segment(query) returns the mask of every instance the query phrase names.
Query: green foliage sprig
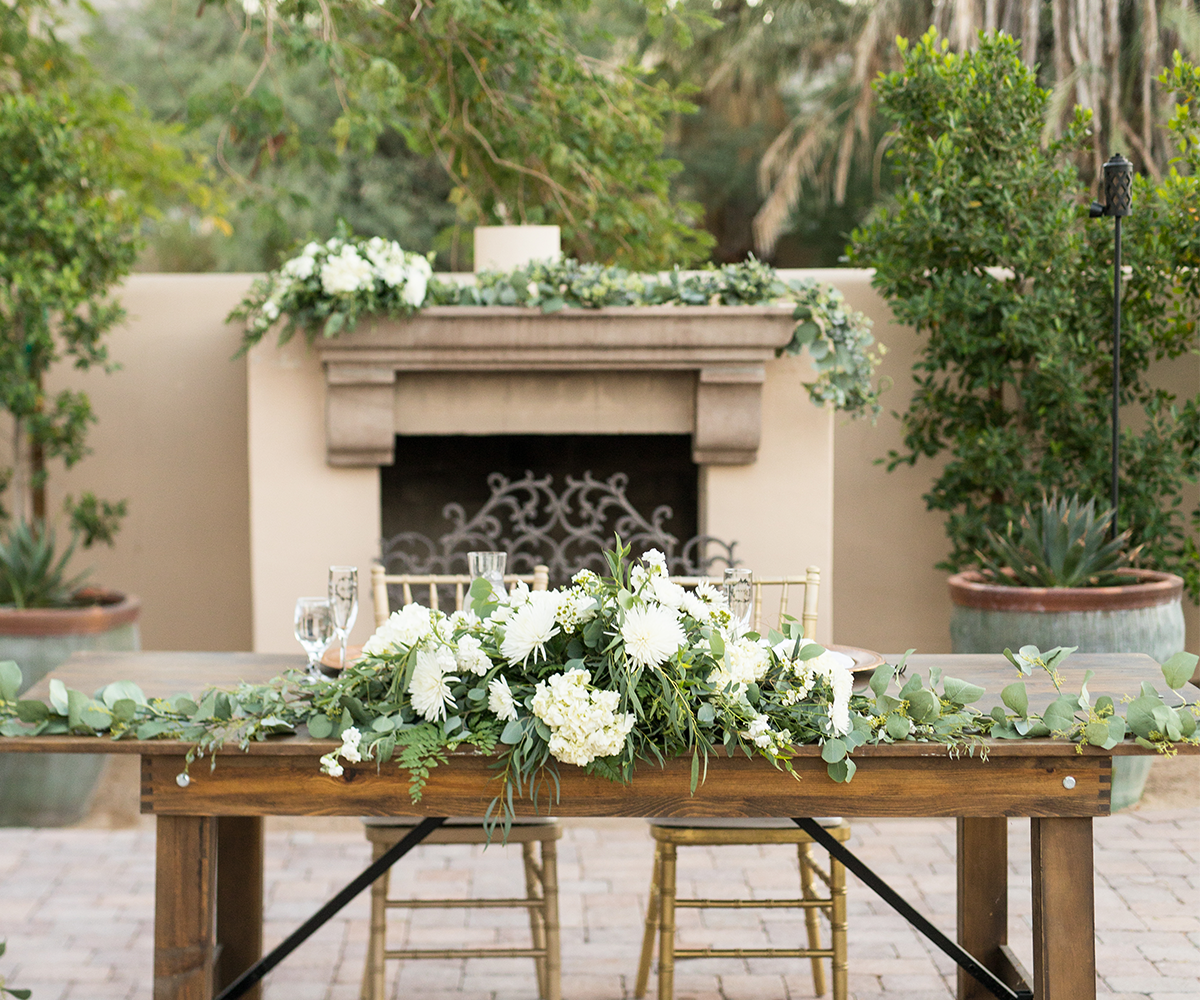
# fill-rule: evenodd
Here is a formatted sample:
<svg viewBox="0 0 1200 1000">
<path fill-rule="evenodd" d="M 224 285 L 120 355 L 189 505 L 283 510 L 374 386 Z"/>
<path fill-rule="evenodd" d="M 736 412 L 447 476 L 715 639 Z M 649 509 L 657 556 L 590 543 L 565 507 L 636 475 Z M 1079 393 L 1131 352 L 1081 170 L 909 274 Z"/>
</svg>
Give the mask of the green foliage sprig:
<svg viewBox="0 0 1200 1000">
<path fill-rule="evenodd" d="M 1127 553 L 1129 530 L 1112 539 L 1110 529 L 1113 513 L 1110 509 L 1096 515 L 1094 499 L 1083 504 L 1077 495 L 1044 497 L 1037 507 L 1026 503 L 1019 525 L 1010 522 L 1003 536 L 987 528 L 988 547 L 977 553 L 983 565 L 983 574 L 995 583 L 1032 587 L 1064 587 L 1117 586 L 1131 582 L 1131 577 L 1118 571 L 1128 566 L 1135 553 Z"/>
<path fill-rule="evenodd" d="M 593 309 L 614 306 L 792 305 L 797 323 L 791 340 L 777 354 L 799 355 L 806 348 L 818 377 L 805 387 L 815 405 L 829 404 L 852 415 L 875 418 L 880 411 L 879 388 L 871 381 L 883 347 L 875 344 L 869 317 L 847 306 L 841 291 L 809 279 L 783 281 L 772 267 L 756 259 L 701 271 L 634 272 L 618 266 L 582 263 L 573 259 L 534 263 L 508 272 L 483 272 L 474 284 L 462 284 L 430 274 L 426 259 L 384 241 L 355 238 L 345 228 L 325 244 L 311 243 L 278 270 L 259 280 L 228 318 L 245 321 L 243 352 L 258 342 L 282 319 L 280 343 L 301 329 L 309 342 L 353 329 L 362 315 L 405 316 L 429 305 L 535 307 L 548 314 L 567 308 Z M 339 260 L 349 246 L 364 266 L 360 283 L 335 292 L 323 276 L 329 260 Z M 420 272 L 419 278 L 387 282 L 379 267 L 370 267 L 372 243 L 407 261 L 409 270 Z"/>
<path fill-rule="evenodd" d="M 15 989 L 8 986 L 7 981 L 4 977 L 0 977 L 0 995 L 8 995 L 19 1000 L 29 1000 L 33 992 L 28 989 Z M 6 941 L 0 941 L 0 957 L 3 956 L 6 950 Z"/>
<path fill-rule="evenodd" d="M 320 769 L 335 778 L 354 765 L 381 767 L 393 761 L 408 778 L 413 801 L 419 800 L 432 770 L 463 746 L 497 757 L 498 793 L 489 816 L 511 817 L 517 796 L 548 810 L 559 798 L 559 768 L 568 764 L 616 781 L 629 782 L 638 766 L 690 757 L 692 792 L 704 779 L 709 758 L 718 753 L 760 757 L 789 772 L 798 745 L 817 744 L 832 781 L 851 781 L 857 768 L 851 756 L 859 746 L 914 741 L 943 744 L 952 753 L 986 754 L 988 739 L 1057 738 L 1111 750 L 1124 739 L 1169 755 L 1180 742 L 1195 745 L 1200 703 L 1181 696 L 1200 657 L 1176 653 L 1161 668 L 1171 696 L 1144 682 L 1122 717 L 1110 696 L 1092 700 L 1085 680 L 1077 694 L 1064 692 L 1058 666 L 1073 649 L 1005 651 L 1021 675 L 1041 668 L 1051 677 L 1059 696 L 1040 714 L 1031 711 L 1023 680 L 1003 689 L 1000 704 L 985 713 L 975 707 L 985 694 L 983 688 L 933 669 L 927 679 L 906 675 L 906 659 L 878 667 L 864 693 L 853 693 L 851 673 L 818 644 L 801 639 L 797 622 L 761 637 L 734 624 L 718 592 L 702 589 L 691 595 L 671 582 L 652 552 L 641 565 L 629 565 L 624 548 L 610 555 L 610 577 L 583 571 L 566 590 L 496 596 L 485 580 L 472 583 L 469 608 L 448 617 L 412 603 L 396 613 L 371 637 L 363 658 L 332 679 L 314 681 L 293 671 L 264 684 L 149 700 L 130 682 L 108 683 L 93 698 L 51 680 L 48 702 L 18 698 L 22 673 L 12 661 L 0 663 L 0 736 L 106 735 L 113 739 L 173 739 L 191 742 L 188 764 L 229 744 L 241 746 L 306 727 L 315 740 L 333 738 Z"/>
</svg>

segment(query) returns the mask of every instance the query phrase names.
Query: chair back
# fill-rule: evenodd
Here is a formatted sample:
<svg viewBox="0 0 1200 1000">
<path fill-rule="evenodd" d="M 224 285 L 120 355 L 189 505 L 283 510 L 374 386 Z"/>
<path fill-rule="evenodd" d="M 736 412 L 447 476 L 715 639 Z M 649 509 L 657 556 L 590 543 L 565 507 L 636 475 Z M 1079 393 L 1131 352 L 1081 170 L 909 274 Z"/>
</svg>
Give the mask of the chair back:
<svg viewBox="0 0 1200 1000">
<path fill-rule="evenodd" d="M 372 565 L 371 578 L 376 629 L 386 621 L 392 610 L 389 597 L 389 586 L 401 587 L 402 605 L 414 603 L 413 587 L 417 588 L 418 598 L 424 595 L 426 606 L 434 610 L 440 610 L 439 587 L 454 587 L 454 610 L 463 610 L 465 595 L 472 581 L 468 574 L 387 574 L 381 564 Z M 505 574 L 504 580 L 507 587 L 518 581 L 526 583 L 533 590 L 548 590 L 549 570 L 546 565 L 536 565 L 532 574 Z"/>
<path fill-rule="evenodd" d="M 801 622 L 803 637 L 815 640 L 820 582 L 819 567 L 809 565 L 804 576 L 752 577 L 753 602 L 752 623 L 754 631 L 761 632 L 764 626 L 781 630 L 786 615 L 798 616 Z M 704 577 L 670 577 L 673 581 L 683 586 L 694 587 L 703 581 L 720 588 L 724 582 L 720 579 Z M 775 608 L 773 616 L 767 608 Z"/>
</svg>

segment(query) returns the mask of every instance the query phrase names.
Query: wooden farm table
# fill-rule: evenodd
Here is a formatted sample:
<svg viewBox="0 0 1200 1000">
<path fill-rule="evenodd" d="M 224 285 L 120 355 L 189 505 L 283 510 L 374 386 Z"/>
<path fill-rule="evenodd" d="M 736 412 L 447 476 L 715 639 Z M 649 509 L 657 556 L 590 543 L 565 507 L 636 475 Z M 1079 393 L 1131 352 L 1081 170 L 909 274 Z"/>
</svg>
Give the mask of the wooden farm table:
<svg viewBox="0 0 1200 1000">
<path fill-rule="evenodd" d="M 561 798 L 552 808 L 558 816 L 952 816 L 957 818 L 958 939 L 962 945 L 1011 986 L 1028 977 L 1007 947 L 1007 816 L 1030 817 L 1033 878 L 1034 994 L 1037 1000 L 1084 1000 L 1095 996 L 1092 818 L 1109 813 L 1112 753 L 1060 742 L 1032 740 L 983 742 L 973 755 L 951 755 L 941 745 L 910 743 L 856 750 L 857 773 L 847 785 L 829 781 L 817 747 L 803 747 L 793 764 L 799 780 L 762 760 L 710 758 L 706 782 L 689 796 L 690 759 L 640 768 L 630 786 L 617 785 L 568 765 L 560 767 Z M 339 779 L 321 775 L 317 759 L 331 744 L 299 735 L 221 752 L 212 771 L 207 760 L 192 764 L 189 784 L 179 785 L 187 743 L 59 737 L 0 739 L 1 751 L 135 753 L 142 757 L 141 811 L 157 815 L 154 1000 L 207 1000 L 261 956 L 263 816 L 274 815 L 482 815 L 496 792 L 491 759 L 463 752 L 433 771 L 420 804 L 411 804 L 406 780 L 394 766 L 348 765 Z M 149 696 L 198 691 L 208 684 L 256 683 L 303 662 L 300 656 L 208 653 L 79 653 L 51 675 L 86 693 L 113 679 L 135 680 Z M 1077 688 L 1085 668 L 1097 671 L 1088 686 L 1093 696 L 1135 693 L 1143 680 L 1163 686 L 1158 665 L 1143 655 L 1074 655 L 1063 665 L 1067 688 Z M 986 687 L 985 710 L 1016 672 L 999 656 L 928 655 L 911 657 L 908 669 L 926 673 L 931 666 Z M 1031 706 L 1042 709 L 1055 693 L 1047 678 L 1028 679 Z M 959 997 L 984 996 L 984 989 L 960 971 Z M 44 697 L 49 676 L 29 693 Z M 1145 753 L 1125 744 L 1114 753 Z"/>
</svg>

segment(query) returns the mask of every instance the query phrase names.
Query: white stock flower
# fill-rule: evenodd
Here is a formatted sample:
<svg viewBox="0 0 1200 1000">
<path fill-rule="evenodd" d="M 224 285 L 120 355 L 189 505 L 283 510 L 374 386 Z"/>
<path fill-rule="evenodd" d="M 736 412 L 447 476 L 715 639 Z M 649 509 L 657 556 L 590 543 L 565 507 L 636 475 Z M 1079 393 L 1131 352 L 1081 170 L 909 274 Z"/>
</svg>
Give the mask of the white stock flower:
<svg viewBox="0 0 1200 1000">
<path fill-rule="evenodd" d="M 360 256 L 354 247 L 347 244 L 336 254 L 330 255 L 320 269 L 322 287 L 326 294 L 332 295 L 352 293 L 372 284 L 374 277 L 373 269 L 369 261 Z"/>
<path fill-rule="evenodd" d="M 484 676 L 492 666 L 492 662 L 490 658 L 483 650 L 479 639 L 470 635 L 464 635 L 458 641 L 455 656 L 459 668 L 477 676 Z"/>
<path fill-rule="evenodd" d="M 344 769 L 337 759 L 336 751 L 323 755 L 320 759 L 320 768 L 322 772 L 330 776 L 336 777 L 340 776 L 344 773 Z"/>
<path fill-rule="evenodd" d="M 455 661 L 452 651 L 443 646 L 436 653 L 422 649 L 417 652 L 416 662 L 409 688 L 410 701 L 414 710 L 428 721 L 435 721 L 446 717 L 447 709 L 457 707 L 447 681 L 457 681 L 457 677 L 446 672 L 445 667 L 453 669 Z"/>
<path fill-rule="evenodd" d="M 517 719 L 515 700 L 507 681 L 504 677 L 498 676 L 490 681 L 488 685 L 488 709 L 501 721 L 507 722 Z"/>
<path fill-rule="evenodd" d="M 526 663 L 532 654 L 535 662 L 546 659 L 545 644 L 561 631 L 555 622 L 558 609 L 558 594 L 550 591 L 528 592 L 528 599 L 518 607 L 506 624 L 506 632 L 500 651 L 511 664 Z"/>
<path fill-rule="evenodd" d="M 583 593 L 568 592 L 561 592 L 556 612 L 556 619 L 565 631 L 571 631 L 584 622 L 588 621 L 595 615 L 596 605 L 592 597 Z"/>
<path fill-rule="evenodd" d="M 361 732 L 355 727 L 350 727 L 343 732 L 342 737 L 343 743 L 337 754 L 351 762 L 360 762 L 362 758 L 359 749 L 361 738 Z"/>
<path fill-rule="evenodd" d="M 649 549 L 640 557 L 650 571 L 652 575 L 658 575 L 667 576 L 666 558 L 664 553 L 656 549 Z"/>
<path fill-rule="evenodd" d="M 395 612 L 380 626 L 363 647 L 365 654 L 378 656 L 386 654 L 394 645 L 410 648 L 433 631 L 433 617 L 430 609 L 416 603 L 412 603 Z"/>
<path fill-rule="evenodd" d="M 596 758 L 610 756 L 620 753 L 635 722 L 635 717 L 631 712 L 618 717 L 616 710 L 620 700 L 619 692 L 589 688 L 591 676 L 587 670 L 572 670 L 538 683 L 532 703 L 533 711 L 551 730 L 550 752 L 558 760 L 584 767 Z"/>
<path fill-rule="evenodd" d="M 686 642 L 686 636 L 676 614 L 668 608 L 657 606 L 645 606 L 629 609 L 620 630 L 626 652 L 638 667 L 656 667 L 668 660 Z"/>
</svg>

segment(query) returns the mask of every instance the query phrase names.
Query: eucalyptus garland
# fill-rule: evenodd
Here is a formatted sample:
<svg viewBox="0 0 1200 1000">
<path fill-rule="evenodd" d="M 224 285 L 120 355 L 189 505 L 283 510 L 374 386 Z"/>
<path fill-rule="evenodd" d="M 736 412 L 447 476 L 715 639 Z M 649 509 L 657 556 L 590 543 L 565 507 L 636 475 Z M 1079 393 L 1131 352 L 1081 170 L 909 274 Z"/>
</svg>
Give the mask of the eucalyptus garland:
<svg viewBox="0 0 1200 1000">
<path fill-rule="evenodd" d="M 841 291 L 809 279 L 783 281 L 773 268 L 755 259 L 701 271 L 648 274 L 570 259 L 535 263 L 507 272 L 483 272 L 474 284 L 463 284 L 433 275 L 428 259 L 379 238 L 357 239 L 346 230 L 324 243 L 311 242 L 278 269 L 258 280 L 228 318 L 245 321 L 243 352 L 257 343 L 278 324 L 281 344 L 301 329 L 309 343 L 353 329 L 362 316 L 408 316 L 429 305 L 535 307 L 548 314 L 567 308 L 596 309 L 610 306 L 793 305 L 796 324 L 791 341 L 776 353 L 797 355 L 806 347 L 818 377 L 805 388 L 816 405 L 829 404 L 852 415 L 876 417 L 881 409 L 872 376 L 879 360 L 868 316 L 847 307 Z"/>
<path fill-rule="evenodd" d="M 609 577 L 583 570 L 564 590 L 495 592 L 485 580 L 473 581 L 469 607 L 449 616 L 413 603 L 394 613 L 366 644 L 364 657 L 328 681 L 289 671 L 267 683 L 150 700 L 131 682 L 109 683 L 94 698 L 52 680 L 48 702 L 18 698 L 22 676 L 15 662 L 0 663 L 0 736 L 89 735 L 121 739 L 174 739 L 193 743 L 188 762 L 231 744 L 240 747 L 305 728 L 313 738 L 332 740 L 319 766 L 334 778 L 348 765 L 399 766 L 417 802 L 433 768 L 464 746 L 498 758 L 495 817 L 511 817 L 513 799 L 558 786 L 559 768 L 571 766 L 627 783 L 640 765 L 691 757 L 693 791 L 703 781 L 709 758 L 720 752 L 760 757 L 789 772 L 798 745 L 819 744 L 831 780 L 849 782 L 857 769 L 852 756 L 857 747 L 910 741 L 943 744 L 953 753 L 986 754 L 986 739 L 1060 738 L 1109 750 L 1126 739 L 1168 755 L 1181 743 L 1196 745 L 1200 704 L 1182 696 L 1199 658 L 1179 652 L 1162 666 L 1167 694 L 1147 683 L 1120 708 L 1108 695 L 1093 700 L 1087 689 L 1088 671 L 1078 692 L 1065 690 L 1058 668 L 1073 649 L 1005 651 L 1018 675 L 1001 693 L 1002 704 L 985 713 L 973 706 L 985 695 L 983 688 L 935 669 L 925 678 L 907 671 L 906 660 L 878 667 L 863 692 L 854 692 L 852 672 L 830 651 L 801 637 L 795 620 L 760 636 L 733 619 L 721 593 L 707 586 L 688 591 L 669 579 L 662 555 L 652 551 L 632 565 L 625 547 L 609 554 Z M 1045 670 L 1059 694 L 1042 713 L 1031 712 L 1023 676 Z"/>
</svg>

